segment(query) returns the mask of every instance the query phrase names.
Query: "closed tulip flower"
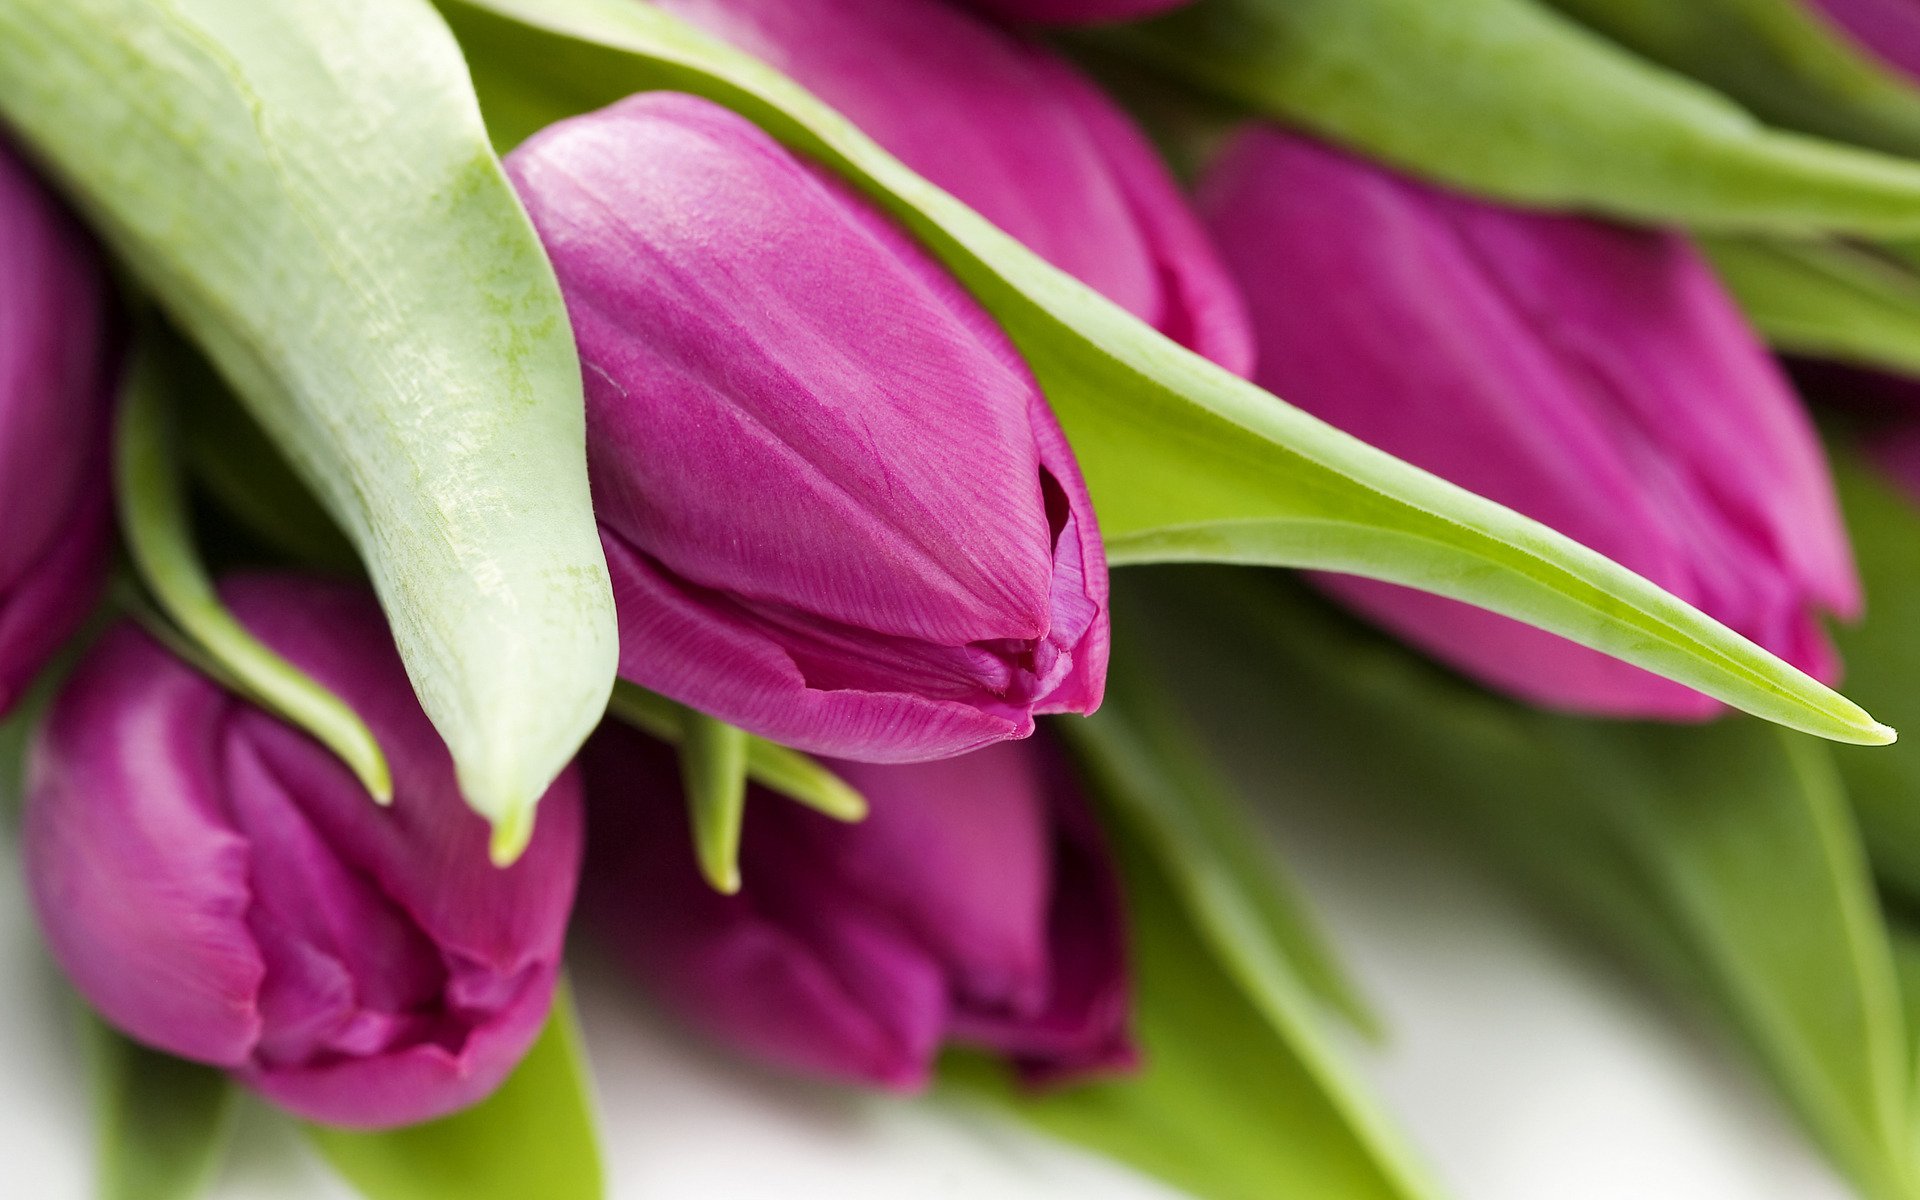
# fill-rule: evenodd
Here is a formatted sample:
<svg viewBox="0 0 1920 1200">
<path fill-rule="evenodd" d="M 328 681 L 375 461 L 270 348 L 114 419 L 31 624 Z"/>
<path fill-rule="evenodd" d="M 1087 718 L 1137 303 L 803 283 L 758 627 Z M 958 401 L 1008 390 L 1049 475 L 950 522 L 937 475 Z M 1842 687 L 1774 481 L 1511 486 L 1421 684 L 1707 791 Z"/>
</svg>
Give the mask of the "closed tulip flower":
<svg viewBox="0 0 1920 1200">
<path fill-rule="evenodd" d="M 1036 744 L 1005 744 L 941 762 L 907 765 L 833 764 L 872 804 L 864 823 L 843 825 L 774 795 L 752 794 L 741 852 L 742 892 L 728 897 L 711 889 L 694 865 L 674 757 L 664 747 L 630 730 L 608 727 L 595 737 L 584 755 L 592 830 L 581 910 L 615 953 L 666 1006 L 722 1043 L 759 1060 L 796 1072 L 899 1090 L 923 1087 L 942 1044 L 963 1043 L 1003 1055 L 1034 1083 L 1123 1069 L 1132 1063 L 1124 937 L 1117 885 L 1090 812 Z"/>
<path fill-rule="evenodd" d="M 488 861 L 488 826 L 461 802 L 448 754 L 416 702 L 375 600 L 358 588 L 298 578 L 252 576 L 224 588 L 225 597 L 250 631 L 351 703 L 373 730 L 394 768 L 395 802 L 379 808 L 346 768 L 307 736 L 219 688 L 130 624 L 109 631 L 85 658 L 57 698 L 30 758 L 23 850 L 31 895 L 56 960 L 102 1016 L 140 1042 L 219 1067 L 295 1114 L 329 1124 L 377 1128 L 439 1117 L 483 1098 L 505 1078 L 536 1036 L 552 999 L 581 852 L 582 816 L 577 773 L 570 768 L 541 802 L 539 823 L 524 857 L 504 870 Z"/>
<path fill-rule="evenodd" d="M 1040 255 L 1171 337 L 1241 375 L 1251 369 L 1251 339 L 1243 307 L 1184 196 L 1148 141 L 1098 88 L 1050 49 L 996 27 L 942 0 L 661 0 L 659 5 L 777 67 L 846 116 L 908 166 L 956 196 Z M 1026 4 L 1015 2 L 982 6 L 1066 15 L 1122 6 L 1071 0 Z"/>
<path fill-rule="evenodd" d="M 1264 386 L 1366 441 L 1535 518 L 1626 565 L 1803 669 L 1830 680 L 1838 668 L 1817 617 L 1822 608 L 1847 615 L 1858 607 L 1858 587 L 1819 444 L 1785 381 L 1690 243 L 1679 234 L 1624 228 L 1582 218 L 1514 211 L 1435 189 L 1303 137 L 1264 127 L 1240 136 L 1204 184 L 1202 205 L 1253 309 Z M 1540 704 L 1602 713 L 1680 719 L 1709 717 L 1718 706 L 1706 697 L 1531 627 L 1465 605 L 1373 581 L 1333 575 L 1322 580 L 1331 593 L 1470 675 Z"/>
<path fill-rule="evenodd" d="M 111 552 L 111 509 L 104 442 L 117 359 L 107 278 L 100 257 L 87 235 L 4 142 L 0 142 L 0 510 L 6 514 L 0 525 L 0 712 L 10 708 L 49 656 L 84 619 L 101 587 Z"/>
<path fill-rule="evenodd" d="M 590 476 L 620 614 L 622 676 L 727 721 L 811 752 L 876 761 L 928 760 L 1031 733 L 1034 713 L 1091 711 L 1102 693 L 1108 638 L 1106 569 L 1091 507 L 1071 452 L 1032 377 L 996 325 L 905 233 L 825 173 L 799 161 L 743 118 L 694 97 L 652 93 L 550 128 L 515 152 L 507 165 L 554 260 L 585 366 Z"/>
</svg>

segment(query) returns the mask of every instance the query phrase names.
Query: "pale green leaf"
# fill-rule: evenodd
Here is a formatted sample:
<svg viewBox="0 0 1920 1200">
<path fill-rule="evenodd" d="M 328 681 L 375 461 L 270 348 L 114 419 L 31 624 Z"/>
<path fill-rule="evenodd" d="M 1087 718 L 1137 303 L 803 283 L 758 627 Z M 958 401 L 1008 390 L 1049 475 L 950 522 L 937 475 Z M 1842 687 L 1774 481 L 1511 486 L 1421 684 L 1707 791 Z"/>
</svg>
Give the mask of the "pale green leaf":
<svg viewBox="0 0 1920 1200">
<path fill-rule="evenodd" d="M 1798 240 L 1732 236 L 1710 236 L 1699 239 L 1718 273 L 1746 315 L 1772 346 L 1784 352 L 1920 374 L 1920 275 L 1891 254 L 1836 240 Z"/>
<path fill-rule="evenodd" d="M 1044 1130 L 1131 1164 L 1204 1200 L 1416 1200 L 1441 1194 L 1395 1150 L 1382 1150 L 1382 1131 L 1370 1119 L 1356 1125 L 1351 1097 L 1328 1092 L 1326 1069 L 1337 1053 L 1306 1020 L 1272 1024 L 1273 1011 L 1249 1000 L 1240 982 L 1213 957 L 1211 939 L 1191 922 L 1189 908 L 1146 851 L 1123 833 L 1117 840 L 1126 879 L 1135 987 L 1135 1027 L 1144 1059 L 1137 1076 L 1034 1092 L 1023 1091 L 985 1058 L 954 1056 L 942 1065 L 943 1086 L 991 1101 Z"/>
<path fill-rule="evenodd" d="M 1920 92 L 1902 72 L 1869 54 L 1820 11 L 1817 0 L 1548 0 L 1552 5 L 1643 55 L 1716 87 L 1765 121 L 1906 156 L 1920 155 Z"/>
<path fill-rule="evenodd" d="M 450 746 L 467 800 L 496 824 L 495 856 L 511 859 L 530 834 L 532 806 L 603 713 L 617 654 L 612 596 L 587 490 L 580 372 L 562 299 L 538 241 L 489 146 L 457 45 L 426 0 L 0 0 L 0 117 L 48 166 L 173 320 L 198 343 L 354 542 L 366 562 L 424 707 Z"/>
<path fill-rule="evenodd" d="M 233 1088 L 225 1073 L 138 1045 L 87 1012 L 83 1017 L 89 1046 L 97 1138 L 95 1194 L 97 1200 L 194 1200 L 205 1192 L 212 1181 L 226 1142 L 233 1103 Z"/>
<path fill-rule="evenodd" d="M 747 733 L 690 708 L 681 709 L 680 772 L 687 802 L 696 858 L 703 876 L 718 891 L 731 895 L 740 891 L 741 879 L 738 861 L 747 786 Z"/>
<path fill-rule="evenodd" d="M 1532 0 L 1201 0 L 1154 21 L 1099 33 L 1100 43 L 1164 70 L 1193 86 L 1442 182 L 1518 204 L 1587 209 L 1639 220 L 1778 233 L 1829 230 L 1888 235 L 1920 232 L 1920 163 L 1765 127 L 1723 95 L 1628 51 Z M 1646 0 L 1665 7 L 1685 0 Z"/>
<path fill-rule="evenodd" d="M 600 1200 L 605 1190 L 590 1081 L 571 1000 L 562 988 L 543 1032 L 519 1067 L 493 1096 L 466 1111 L 428 1123 L 384 1132 L 361 1132 L 308 1125 L 305 1130 L 325 1159 L 368 1200 Z"/>
<path fill-rule="evenodd" d="M 745 755 L 747 777 L 752 781 L 840 821 L 860 821 L 869 811 L 864 796 L 813 757 L 754 735 L 747 735 Z M 623 680 L 616 682 L 608 714 L 662 741 L 681 746 L 685 732 L 685 707 Z"/>
<path fill-rule="evenodd" d="M 1745 1043 L 1816 1137 L 1867 1196 L 1888 1200 L 1918 1196 L 1907 1132 L 1909 1055 L 1888 940 L 1855 828 L 1828 750 L 1816 742 L 1735 717 L 1699 728 L 1606 722 L 1540 713 L 1481 691 L 1278 581 L 1217 572 L 1132 582 L 1115 606 L 1153 636 L 1163 679 L 1209 717 L 1223 744 L 1257 748 L 1259 769 L 1277 791 L 1365 806 L 1372 820 L 1428 823 L 1480 853 L 1687 999 L 1716 1013 Z"/>
<path fill-rule="evenodd" d="M 1181 348 L 1047 264 L 900 164 L 833 112 L 765 65 L 705 38 L 658 10 L 629 0 L 445 0 L 499 139 L 509 142 L 542 122 L 601 105 L 638 89 L 665 87 L 694 91 L 739 110 L 785 141 L 839 169 L 909 226 L 999 319 L 1033 369 L 1069 436 L 1094 498 L 1111 561 L 1223 560 L 1320 567 L 1391 580 L 1491 608 L 1642 665 L 1768 718 L 1829 737 L 1879 744 L 1893 735 L 1849 702 L 1648 582 L 1541 525 L 1376 451 Z"/>
<path fill-rule="evenodd" d="M 224 681 L 325 744 L 352 769 L 375 800 L 384 804 L 392 800 L 392 781 L 387 761 L 371 731 L 349 705 L 249 633 L 224 606 L 195 549 L 184 479 L 178 468 L 177 401 L 180 394 L 216 386 L 197 357 L 157 324 L 148 323 L 137 338 L 123 388 L 115 435 L 115 493 L 128 554 L 164 614 L 199 651 L 221 667 Z"/>
</svg>

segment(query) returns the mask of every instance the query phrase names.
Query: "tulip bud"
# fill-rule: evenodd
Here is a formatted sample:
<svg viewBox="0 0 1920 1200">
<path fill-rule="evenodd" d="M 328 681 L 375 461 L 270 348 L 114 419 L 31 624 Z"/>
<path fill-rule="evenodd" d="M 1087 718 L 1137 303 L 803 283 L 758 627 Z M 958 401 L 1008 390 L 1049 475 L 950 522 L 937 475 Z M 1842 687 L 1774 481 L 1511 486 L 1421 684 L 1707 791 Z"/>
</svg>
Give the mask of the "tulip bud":
<svg viewBox="0 0 1920 1200">
<path fill-rule="evenodd" d="M 1035 252 L 1171 337 L 1239 374 L 1251 370 L 1252 341 L 1243 307 L 1182 193 L 1148 141 L 1098 88 L 1049 48 L 1008 33 L 941 0 L 659 0 L 659 5 L 784 71 L 852 121 L 908 166 L 959 198 Z M 1017 0 L 988 9 L 1031 9 L 1034 20 L 1144 5 L 1078 0 L 1023 4 Z"/>
<path fill-rule="evenodd" d="M 957 758 L 915 765 L 831 764 L 871 802 L 867 820 L 850 826 L 761 791 L 752 794 L 741 851 L 743 890 L 729 897 L 708 887 L 694 866 L 674 758 L 663 746 L 631 730 L 609 726 L 596 735 L 583 755 L 592 829 L 581 901 L 583 914 L 635 974 L 672 1010 L 722 1043 L 788 1070 L 904 1091 L 924 1086 L 943 1042 L 965 1043 L 1007 1056 L 1031 1083 L 1124 1068 L 1132 1063 L 1123 926 L 1117 884 L 1091 813 L 1051 758 L 1033 743 L 996 746 Z"/>
<path fill-rule="evenodd" d="M 577 773 L 570 767 L 548 791 L 527 853 L 506 870 L 489 864 L 487 824 L 462 803 L 448 753 L 419 707 L 374 598 L 358 588 L 293 577 L 253 576 L 222 589 L 234 613 L 255 635 L 356 707 L 380 741 L 394 771 L 395 803 L 378 808 L 352 774 L 319 744 L 201 676 L 130 624 L 111 630 L 87 655 L 56 700 L 31 754 L 23 846 L 30 893 L 55 957 L 87 1000 L 112 1024 L 157 1049 L 224 1068 L 274 1102 L 312 1121 L 376 1128 L 436 1118 L 483 1098 L 505 1078 L 538 1034 L 553 995 L 581 851 L 582 815 Z"/>
<path fill-rule="evenodd" d="M 50 655 L 85 618 L 103 583 L 111 548 L 112 519 L 105 442 L 116 362 L 107 276 L 89 236 L 4 143 L 0 141 L 0 513 L 0 698 L 0 713 L 12 705 Z"/>
<path fill-rule="evenodd" d="M 1920 79 L 1920 7 L 1907 0 L 1808 0 L 1811 4 L 1868 52 L 1900 72 Z"/>
<path fill-rule="evenodd" d="M 1636 571 L 1810 673 L 1831 679 L 1838 669 L 1815 610 L 1856 611 L 1859 591 L 1820 446 L 1784 379 L 1690 243 L 1679 234 L 1624 228 L 1582 218 L 1510 210 L 1432 188 L 1300 136 L 1265 127 L 1241 135 L 1206 181 L 1201 203 L 1254 312 L 1263 385 L 1368 442 L 1537 519 Z M 1334 595 L 1469 674 L 1541 705 L 1675 720 L 1707 717 L 1718 710 L 1708 698 L 1542 631 L 1454 602 L 1349 576 L 1321 580 Z"/>
<path fill-rule="evenodd" d="M 586 373 L 589 471 L 619 609 L 623 677 L 721 719 L 806 751 L 884 762 L 941 757 L 1032 732 L 1034 713 L 1092 711 L 1102 693 L 1108 638 L 1106 567 L 1090 503 L 1069 447 L 1028 370 L 990 318 L 909 236 L 825 173 L 799 161 L 744 119 L 696 97 L 654 93 L 554 126 L 522 146 L 508 164 L 560 277 Z"/>
</svg>

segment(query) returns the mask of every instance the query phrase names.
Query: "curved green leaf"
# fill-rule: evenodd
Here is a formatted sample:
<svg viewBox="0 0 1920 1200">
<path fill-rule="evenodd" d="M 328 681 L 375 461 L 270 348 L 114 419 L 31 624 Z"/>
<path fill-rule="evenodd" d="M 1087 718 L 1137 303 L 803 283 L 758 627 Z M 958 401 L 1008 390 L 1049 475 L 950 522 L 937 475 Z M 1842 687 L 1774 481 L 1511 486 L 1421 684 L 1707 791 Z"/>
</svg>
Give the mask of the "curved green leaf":
<svg viewBox="0 0 1920 1200">
<path fill-rule="evenodd" d="M 151 322 L 137 339 L 125 379 L 115 435 L 115 495 L 128 554 L 165 615 L 198 650 L 222 669 L 223 681 L 319 740 L 345 762 L 378 803 L 392 800 L 392 781 L 387 761 L 372 732 L 348 704 L 249 633 L 228 611 L 199 558 L 193 539 L 186 490 L 177 462 L 176 401 L 180 393 L 218 386 L 195 355 Z"/>
<path fill-rule="evenodd" d="M 1135 1029 L 1144 1058 L 1138 1075 L 1064 1088 L 1023 1092 L 995 1062 L 956 1055 L 942 1063 L 942 1085 L 990 1100 L 1048 1132 L 1125 1161 L 1204 1200 L 1433 1200 L 1439 1192 L 1395 1152 L 1382 1152 L 1379 1129 L 1355 1124 L 1351 1101 L 1327 1091 L 1326 1067 L 1338 1054 L 1304 1017 L 1304 997 L 1294 997 L 1294 1013 L 1276 1026 L 1273 1009 L 1252 1001 L 1209 950 L 1209 941 L 1151 855 L 1124 833 L 1115 840 L 1126 882 L 1135 988 Z"/>
<path fill-rule="evenodd" d="M 1920 274 L 1890 255 L 1836 240 L 1794 240 L 1710 235 L 1699 240 L 1718 273 L 1754 325 L 1775 348 L 1791 353 L 1920 375 Z"/>
<path fill-rule="evenodd" d="M 83 1015 L 89 1045 L 97 1138 L 95 1195 L 98 1200 L 196 1200 L 211 1184 L 227 1140 L 235 1090 L 223 1072 L 153 1050 L 127 1039 L 91 1013 Z"/>
<path fill-rule="evenodd" d="M 426 0 L 0 0 L 0 116 L 45 161 L 172 318 L 198 342 L 351 538 L 365 559 L 424 707 L 450 746 L 468 802 L 496 824 L 495 856 L 511 859 L 530 830 L 531 807 L 601 716 L 613 675 L 617 641 L 611 595 L 586 483 L 580 373 L 562 300 L 540 246 L 489 146 L 457 46 Z"/>
<path fill-rule="evenodd" d="M 723 894 L 733 895 L 741 889 L 739 855 L 747 786 L 747 733 L 690 708 L 683 708 L 680 770 L 688 808 L 697 862 L 708 883 Z"/>
<path fill-rule="evenodd" d="M 1764 127 L 1724 96 L 1627 51 L 1533 0 L 1202 0 L 1154 21 L 1098 33 L 1099 42 L 1266 116 L 1306 128 L 1419 174 L 1516 204 L 1589 209 L 1640 220 L 1784 234 L 1827 230 L 1894 235 L 1920 231 L 1920 163 Z"/>
<path fill-rule="evenodd" d="M 308 1125 L 303 1128 L 327 1161 L 368 1200 L 601 1200 L 605 1191 L 592 1094 L 578 1024 L 564 987 L 540 1036 L 512 1076 L 492 1096 L 470 1109 L 436 1121 L 389 1131 L 363 1132 Z"/>
<path fill-rule="evenodd" d="M 1875 1200 L 1913 1200 L 1920 1192 L 1909 1133 L 1909 1052 L 1888 933 L 1830 751 L 1819 743 L 1738 718 L 1698 727 L 1599 722 L 1538 712 L 1483 692 L 1292 588 L 1218 572 L 1126 582 L 1145 612 L 1134 624 L 1153 633 L 1163 679 L 1181 681 L 1185 703 L 1205 712 L 1224 744 L 1259 746 L 1259 765 L 1276 790 L 1365 806 L 1370 820 L 1424 823 L 1480 853 L 1692 1002 L 1709 1006 L 1746 1044 L 1838 1165 Z"/>
<path fill-rule="evenodd" d="M 446 0 L 446 10 L 464 44 L 497 137 L 506 142 L 552 120 L 651 86 L 696 92 L 741 111 L 783 140 L 839 169 L 913 230 L 1001 322 L 1033 370 L 1070 438 L 1098 508 L 1110 558 L 1115 563 L 1207 559 L 1309 566 L 1382 578 L 1474 603 L 1568 636 L 1784 724 L 1843 740 L 1882 743 L 1893 735 L 1849 702 L 1632 573 L 1545 527 L 1369 447 L 1184 350 L 1033 255 L 961 204 L 912 173 L 837 115 L 768 67 L 693 32 L 657 9 L 624 0 Z"/>
<path fill-rule="evenodd" d="M 1648 58 L 1702 81 L 1729 95 L 1765 121 L 1910 157 L 1920 154 L 1920 91 L 1900 72 L 1860 48 L 1837 25 L 1819 13 L 1816 0 L 1546 0 L 1550 4 Z"/>
<path fill-rule="evenodd" d="M 746 736 L 745 758 L 748 779 L 837 820 L 853 822 L 863 820 L 869 811 L 864 796 L 811 756 L 751 734 Z M 622 680 L 616 683 L 608 715 L 671 745 L 682 746 L 686 731 L 686 707 Z"/>
</svg>

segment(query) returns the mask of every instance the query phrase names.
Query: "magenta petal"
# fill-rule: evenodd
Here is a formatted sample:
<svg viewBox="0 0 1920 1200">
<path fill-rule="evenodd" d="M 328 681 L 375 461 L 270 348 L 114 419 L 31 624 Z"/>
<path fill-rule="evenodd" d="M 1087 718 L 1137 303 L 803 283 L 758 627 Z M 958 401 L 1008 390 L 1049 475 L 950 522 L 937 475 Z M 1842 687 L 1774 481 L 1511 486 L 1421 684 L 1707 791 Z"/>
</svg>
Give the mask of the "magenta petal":
<svg viewBox="0 0 1920 1200">
<path fill-rule="evenodd" d="M 630 969 L 676 1014 L 722 1043 L 773 1065 L 815 1075 L 907 1090 L 924 1085 L 946 1017 L 944 982 L 933 961 L 880 922 L 869 922 L 833 894 L 832 877 L 808 883 L 816 864 L 783 853 L 779 834 L 786 802 L 755 794 L 743 848 L 743 874 L 751 886 L 735 897 L 720 896 L 697 874 L 672 752 L 631 731 L 609 726 L 591 741 L 582 759 L 593 809 L 588 868 L 582 886 L 582 911 Z"/>
<path fill-rule="evenodd" d="M 622 676 L 743 727 L 810 751 L 879 762 L 924 760 L 1031 733 L 1034 712 L 1085 711 L 1098 702 L 1105 665 L 1106 569 L 1084 484 L 1031 376 L 989 317 L 907 235 L 838 183 L 796 160 L 743 118 L 693 97 L 652 93 L 549 129 L 514 154 L 508 167 L 556 263 L 586 367 L 590 467 L 622 625 Z"/>
<path fill-rule="evenodd" d="M 1054 832 L 1035 755 L 1028 744 L 1001 744 L 951 759 L 914 765 L 830 764 L 871 803 L 868 819 L 852 826 L 813 820 L 785 821 L 783 842 L 816 863 L 831 862 L 838 878 L 860 901 L 901 921 L 917 942 L 942 962 L 955 998 L 1029 1014 L 1044 1004 L 1050 984 L 1046 916 L 1051 891 Z"/>
<path fill-rule="evenodd" d="M 245 922 L 250 900 L 247 843 L 228 824 L 224 801 L 215 788 L 220 732 L 231 703 L 220 689 L 179 663 L 143 634 L 124 626 L 107 633 L 70 676 L 31 750 L 22 854 L 30 894 L 53 956 L 84 996 L 109 1021 L 145 1043 L 190 1058 L 231 1067 L 247 1059 L 261 1032 L 256 1000 L 265 969 Z"/>
<path fill-rule="evenodd" d="M 1835 665 L 1815 619 L 1821 609 L 1847 614 L 1858 607 L 1858 586 L 1818 441 L 1783 378 L 1690 243 L 1678 235 L 1616 227 L 1593 220 L 1508 210 L 1432 188 L 1299 136 L 1263 127 L 1238 138 L 1202 189 L 1204 206 L 1255 313 L 1262 385 L 1379 447 L 1530 515 L 1631 568 L 1808 671 L 1830 673 Z M 1327 578 L 1324 585 L 1340 598 L 1471 675 L 1543 704 L 1607 713 L 1684 719 L 1712 715 L 1717 706 L 1691 691 L 1553 636 L 1457 603 L 1369 581 Z"/>
<path fill-rule="evenodd" d="M 1813 6 L 1822 12 L 1863 48 L 1896 70 L 1920 80 L 1920 8 L 1910 0 L 1810 0 Z"/>
<path fill-rule="evenodd" d="M 111 313 L 105 266 L 83 229 L 0 140 L 0 341 L 0 511 L 7 515 L 0 527 L 0 711 L 8 707 L 57 646 L 80 625 L 98 594 L 109 556 L 110 511 L 105 450 L 109 397 L 117 351 L 110 333 Z"/>
<path fill-rule="evenodd" d="M 781 69 L 846 116 L 910 167 L 962 200 L 1043 257 L 1186 345 L 1242 374 L 1248 369 L 1251 338 L 1243 308 L 1188 204 L 1150 144 L 1107 97 L 1055 52 L 977 19 L 942 0 L 662 0 L 662 6 Z M 1083 0 L 1022 5 L 1015 0 L 1004 8 L 1032 8 L 1032 19 L 1044 21 L 1043 10 L 1097 17 L 1100 3 Z M 1104 8 L 1146 10 L 1151 0 L 1108 0 Z"/>
</svg>

